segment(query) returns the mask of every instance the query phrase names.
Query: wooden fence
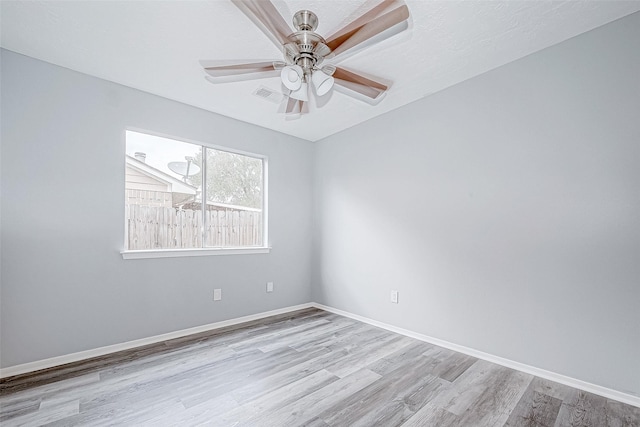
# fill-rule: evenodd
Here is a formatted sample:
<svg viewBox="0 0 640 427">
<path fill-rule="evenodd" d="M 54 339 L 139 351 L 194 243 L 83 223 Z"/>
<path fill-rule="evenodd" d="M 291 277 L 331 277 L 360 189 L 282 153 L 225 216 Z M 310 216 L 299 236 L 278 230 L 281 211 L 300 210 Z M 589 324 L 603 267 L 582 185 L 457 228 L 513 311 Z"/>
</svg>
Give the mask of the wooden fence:
<svg viewBox="0 0 640 427">
<path fill-rule="evenodd" d="M 202 211 L 198 210 L 179 209 L 171 207 L 148 206 L 131 204 L 126 204 L 126 239 L 129 250 L 162 249 L 179 249 L 209 247 L 224 247 L 261 246 L 263 237 L 262 226 L 262 213 L 253 211 L 227 210 L 210 210 L 205 212 L 205 245 L 202 244 L 202 224 L 203 220 Z"/>
</svg>

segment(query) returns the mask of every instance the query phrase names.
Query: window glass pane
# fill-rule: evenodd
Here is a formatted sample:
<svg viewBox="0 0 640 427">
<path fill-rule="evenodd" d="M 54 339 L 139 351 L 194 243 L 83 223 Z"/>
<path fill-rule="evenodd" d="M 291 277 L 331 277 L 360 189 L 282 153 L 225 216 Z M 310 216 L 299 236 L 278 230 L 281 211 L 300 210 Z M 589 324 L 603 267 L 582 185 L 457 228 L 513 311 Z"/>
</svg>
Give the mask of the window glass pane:
<svg viewBox="0 0 640 427">
<path fill-rule="evenodd" d="M 200 248 L 202 244 L 201 181 L 194 178 L 201 176 L 202 147 L 192 144 L 135 132 L 126 131 L 126 167 L 125 188 L 126 236 L 125 249 L 132 250 Z"/>
<path fill-rule="evenodd" d="M 263 159 L 207 148 L 206 149 L 206 192 L 207 207 L 206 211 L 205 242 L 206 246 L 220 247 L 263 246 Z"/>
</svg>

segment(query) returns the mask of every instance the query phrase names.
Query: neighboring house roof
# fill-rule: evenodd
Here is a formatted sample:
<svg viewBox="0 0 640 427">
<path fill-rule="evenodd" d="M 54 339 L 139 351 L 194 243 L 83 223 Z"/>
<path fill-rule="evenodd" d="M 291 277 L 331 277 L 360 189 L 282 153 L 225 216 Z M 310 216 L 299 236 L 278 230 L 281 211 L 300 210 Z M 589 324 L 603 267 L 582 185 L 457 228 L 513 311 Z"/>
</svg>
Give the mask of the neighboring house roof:
<svg viewBox="0 0 640 427">
<path fill-rule="evenodd" d="M 136 159 L 128 155 L 125 155 L 126 161 L 126 165 L 168 186 L 169 188 L 169 192 L 180 193 L 194 195 L 197 193 L 197 188 L 186 183 L 162 171 Z"/>
<path fill-rule="evenodd" d="M 206 201 L 207 206 L 213 206 L 231 210 L 247 211 L 256 212 L 262 212 L 262 209 L 258 208 L 254 208 L 238 205 L 227 204 L 218 202 L 210 201 Z M 200 203 L 201 199 L 199 194 L 195 201 L 196 203 Z"/>
</svg>

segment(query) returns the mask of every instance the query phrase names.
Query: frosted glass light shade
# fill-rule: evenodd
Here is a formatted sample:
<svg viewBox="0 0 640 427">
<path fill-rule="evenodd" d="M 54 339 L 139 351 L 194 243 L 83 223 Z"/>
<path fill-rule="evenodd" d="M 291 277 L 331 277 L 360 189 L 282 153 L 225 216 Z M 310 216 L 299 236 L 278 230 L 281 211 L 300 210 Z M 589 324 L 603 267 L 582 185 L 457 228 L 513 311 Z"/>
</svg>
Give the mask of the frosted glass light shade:
<svg viewBox="0 0 640 427">
<path fill-rule="evenodd" d="M 284 67 L 281 71 L 281 80 L 285 87 L 289 89 L 294 91 L 299 89 L 302 83 L 303 71 L 301 67 L 297 65 L 290 65 Z"/>
<path fill-rule="evenodd" d="M 308 93 L 308 84 L 305 82 L 301 82 L 299 89 L 292 91 L 289 96 L 294 99 L 295 99 L 306 102 L 309 100 Z"/>
<path fill-rule="evenodd" d="M 317 95 L 322 96 L 330 91 L 334 84 L 334 78 L 320 70 L 317 70 L 313 72 L 311 79 Z"/>
</svg>

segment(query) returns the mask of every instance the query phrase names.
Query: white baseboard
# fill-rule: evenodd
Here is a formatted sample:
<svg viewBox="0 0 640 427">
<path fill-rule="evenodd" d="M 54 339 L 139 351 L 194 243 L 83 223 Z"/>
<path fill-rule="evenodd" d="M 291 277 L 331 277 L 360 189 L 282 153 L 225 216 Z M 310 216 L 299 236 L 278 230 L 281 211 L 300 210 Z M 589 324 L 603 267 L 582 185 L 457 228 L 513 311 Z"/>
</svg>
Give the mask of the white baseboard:
<svg viewBox="0 0 640 427">
<path fill-rule="evenodd" d="M 570 377 L 507 359 L 439 339 L 408 330 L 371 319 L 335 308 L 316 303 L 311 303 L 313 307 L 347 317 L 406 336 L 484 360 L 529 374 L 562 384 L 620 402 L 635 406 L 640 408 L 640 397 L 618 391 Z"/>
<path fill-rule="evenodd" d="M 237 318 L 167 333 L 150 337 L 79 352 L 13 366 L 0 369 L 0 378 L 8 377 L 54 367 L 69 363 L 76 362 L 121 351 L 182 337 L 193 334 L 204 332 L 272 316 L 282 314 L 312 307 L 311 303 L 303 304 Z"/>
</svg>

